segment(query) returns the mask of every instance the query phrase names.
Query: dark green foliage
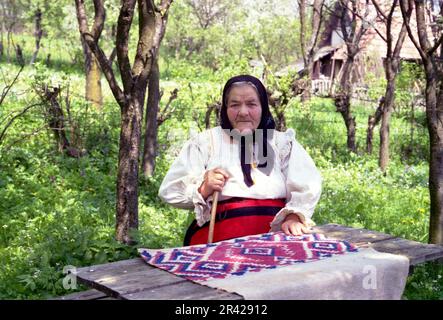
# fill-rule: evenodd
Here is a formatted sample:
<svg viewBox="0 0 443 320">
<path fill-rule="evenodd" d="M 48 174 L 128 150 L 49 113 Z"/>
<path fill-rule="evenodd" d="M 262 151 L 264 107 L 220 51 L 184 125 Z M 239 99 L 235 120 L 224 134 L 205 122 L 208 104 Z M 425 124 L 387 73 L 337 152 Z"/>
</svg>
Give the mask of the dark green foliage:
<svg viewBox="0 0 443 320">
<path fill-rule="evenodd" d="M 443 268 L 441 263 L 435 262 L 429 262 L 414 269 L 413 275 L 408 278 L 406 289 L 404 295 L 404 299 L 415 300 L 443 300 Z"/>
</svg>

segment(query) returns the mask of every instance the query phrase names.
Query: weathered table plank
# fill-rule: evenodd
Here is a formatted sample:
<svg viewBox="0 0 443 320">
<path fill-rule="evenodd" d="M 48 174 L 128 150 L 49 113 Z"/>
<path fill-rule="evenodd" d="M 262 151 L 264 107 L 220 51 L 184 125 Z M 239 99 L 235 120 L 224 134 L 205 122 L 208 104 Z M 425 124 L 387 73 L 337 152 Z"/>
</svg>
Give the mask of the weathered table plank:
<svg viewBox="0 0 443 320">
<path fill-rule="evenodd" d="M 219 290 L 192 282 L 163 270 L 148 265 L 140 258 L 126 260 L 78 269 L 76 273 L 79 282 L 101 291 L 108 296 L 119 299 L 156 299 L 171 300 L 202 299 L 233 300 L 244 299 L 239 295 Z M 379 232 L 363 229 L 359 229 L 333 224 L 328 224 L 314 227 L 313 232 L 324 233 L 326 237 L 349 241 L 360 247 L 373 247 L 376 251 L 408 256 L 411 266 L 428 261 L 443 258 L 443 245 L 430 245 L 404 239 Z"/>
<path fill-rule="evenodd" d="M 100 291 L 93 289 L 84 291 L 80 292 L 77 292 L 63 296 L 52 299 L 50 300 L 101 300 L 107 298 L 108 296 L 104 293 Z"/>
<path fill-rule="evenodd" d="M 360 247 L 371 247 L 377 251 L 405 256 L 409 258 L 411 267 L 427 261 L 436 260 L 443 257 L 443 245 L 426 244 L 393 236 L 370 230 L 364 229 L 357 229 L 334 224 L 328 224 L 326 225 L 318 226 L 314 227 L 314 232 L 322 233 L 326 235 L 327 237 L 342 240 L 346 240 Z"/>
<path fill-rule="evenodd" d="M 194 283 L 163 270 L 148 265 L 140 258 L 127 260 L 89 267 L 81 268 L 77 270 L 76 275 L 79 282 L 103 292 L 108 296 L 120 299 L 147 299 L 150 293 L 153 299 L 166 299 L 165 296 L 169 299 L 202 299 L 206 297 L 216 299 L 220 298 L 231 299 L 237 299 L 242 298 L 235 294 L 231 294 L 224 291 L 207 287 Z"/>
<path fill-rule="evenodd" d="M 170 285 L 156 288 L 129 294 L 122 295 L 122 298 L 133 300 L 243 300 L 241 296 L 205 286 L 188 281 L 183 281 Z"/>
<path fill-rule="evenodd" d="M 327 225 L 317 226 L 313 228 L 314 232 L 323 234 L 327 237 L 342 240 L 346 240 L 352 243 L 361 245 L 371 243 L 389 240 L 397 237 L 390 235 L 375 231 L 363 229 L 358 229 L 350 227 L 340 225 L 336 224 L 325 224 Z"/>
<path fill-rule="evenodd" d="M 429 261 L 430 261 L 439 259 L 443 257 L 443 246 L 439 245 L 431 244 L 426 244 L 418 242 L 408 240 L 400 238 L 397 238 L 392 240 L 375 243 L 372 247 L 376 250 L 381 252 L 385 252 L 393 254 L 403 255 L 409 258 L 411 267 L 412 266 Z"/>
</svg>

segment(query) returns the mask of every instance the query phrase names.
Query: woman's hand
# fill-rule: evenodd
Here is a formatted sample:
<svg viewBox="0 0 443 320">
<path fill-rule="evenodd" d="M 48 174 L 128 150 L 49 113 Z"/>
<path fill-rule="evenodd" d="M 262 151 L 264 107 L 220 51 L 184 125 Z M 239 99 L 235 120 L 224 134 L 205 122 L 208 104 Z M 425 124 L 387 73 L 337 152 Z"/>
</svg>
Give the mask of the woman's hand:
<svg viewBox="0 0 443 320">
<path fill-rule="evenodd" d="M 204 180 L 198 190 L 205 200 L 215 191 L 221 192 L 225 184 L 227 179 L 229 178 L 229 174 L 224 170 L 220 168 L 216 168 L 206 171 L 204 176 Z"/>
<path fill-rule="evenodd" d="M 292 235 L 297 236 L 301 235 L 305 233 L 311 233 L 311 231 L 303 224 L 298 216 L 299 215 L 293 214 L 292 213 L 287 215 L 281 227 L 283 232 L 287 235 Z"/>
</svg>

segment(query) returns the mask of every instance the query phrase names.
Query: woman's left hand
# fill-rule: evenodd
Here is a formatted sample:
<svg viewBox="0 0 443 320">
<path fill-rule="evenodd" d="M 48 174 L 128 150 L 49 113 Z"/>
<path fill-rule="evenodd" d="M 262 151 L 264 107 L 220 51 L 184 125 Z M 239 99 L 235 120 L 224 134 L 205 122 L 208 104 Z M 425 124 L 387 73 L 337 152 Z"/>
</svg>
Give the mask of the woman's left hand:
<svg viewBox="0 0 443 320">
<path fill-rule="evenodd" d="M 292 214 L 287 215 L 281 227 L 283 232 L 287 235 L 291 235 L 298 236 L 307 233 L 311 233 L 311 232 L 301 221 L 299 217 L 295 214 L 290 213 Z"/>
</svg>

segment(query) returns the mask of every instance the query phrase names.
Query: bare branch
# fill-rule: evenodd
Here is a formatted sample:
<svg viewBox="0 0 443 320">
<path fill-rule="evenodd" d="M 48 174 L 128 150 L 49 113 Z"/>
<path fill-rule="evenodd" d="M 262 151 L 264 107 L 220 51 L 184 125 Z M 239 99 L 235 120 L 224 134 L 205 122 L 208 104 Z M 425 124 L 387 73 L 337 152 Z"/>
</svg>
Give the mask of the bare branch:
<svg viewBox="0 0 443 320">
<path fill-rule="evenodd" d="M 16 144 L 24 140 L 25 138 L 37 135 L 38 134 L 42 131 L 47 130 L 47 124 L 44 124 L 44 125 L 30 133 L 26 134 L 23 134 L 20 138 L 15 140 L 9 145 L 2 150 L 2 153 L 6 153 Z"/>
<path fill-rule="evenodd" d="M 82 35 L 87 44 L 99 62 L 101 69 L 107 80 L 110 86 L 112 92 L 115 98 L 122 108 L 125 104 L 126 99 L 124 94 L 120 88 L 116 79 L 110 63 L 105 54 L 94 40 L 93 36 L 87 32 Z"/>
<path fill-rule="evenodd" d="M 413 43 L 414 44 L 423 60 L 427 60 L 426 54 L 425 53 L 420 46 L 420 45 L 415 38 L 410 26 L 410 23 L 406 23 L 406 28 L 410 39 Z M 413 8 L 413 1 L 411 0 L 408 0 L 404 1 L 400 1 L 400 5 L 401 11 L 403 17 L 403 21 L 409 21 L 407 17 L 407 13 L 408 13 L 410 9 L 412 12 Z"/>
<path fill-rule="evenodd" d="M 196 16 L 202 29 L 206 29 L 212 24 L 214 19 L 224 15 L 226 9 L 228 5 L 226 4 L 220 4 L 220 1 L 207 1 L 209 0 L 204 1 L 188 0 L 187 2 L 189 6 L 193 9 L 193 12 Z M 162 0 L 162 6 L 167 2 L 173 2 L 168 0 Z"/>
<path fill-rule="evenodd" d="M 424 3 L 421 1 L 416 1 L 415 3 L 416 7 L 416 11 L 417 29 L 418 37 L 421 47 L 424 51 L 428 51 L 430 47 L 430 45 L 427 33 L 425 14 Z"/>
<path fill-rule="evenodd" d="M 431 55 L 434 53 L 443 42 L 443 33 L 438 40 L 438 41 L 435 42 L 433 47 L 428 50 L 428 54 Z"/>
<path fill-rule="evenodd" d="M 391 20 L 390 20 L 389 19 L 389 17 L 385 15 L 385 14 L 381 9 L 379 5 L 376 0 L 372 0 L 372 2 L 377 12 L 377 15 L 382 17 L 382 21 L 383 19 L 386 25 L 390 24 L 388 23 L 390 22 L 388 21 L 392 21 L 392 15 L 394 11 L 392 9 L 389 15 L 391 18 Z M 380 37 L 381 38 L 387 43 L 388 43 L 388 39 L 379 31 L 375 24 L 372 25 L 373 28 Z M 392 6 L 392 8 L 395 8 L 396 2 L 398 0 L 393 0 L 394 2 Z M 387 31 L 386 32 L 387 37 L 389 37 L 390 33 Z M 388 26 L 387 27 L 388 30 Z"/>
<path fill-rule="evenodd" d="M 340 3 L 341 9 L 340 24 L 344 42 L 348 42 L 351 37 L 348 34 L 346 26 L 346 22 L 347 10 L 349 10 L 347 7 L 347 3 L 344 3 L 342 0 L 338 3 Z"/>
<path fill-rule="evenodd" d="M 193 109 L 192 116 L 193 120 L 195 121 L 197 125 L 200 132 L 204 131 L 205 130 L 201 127 L 200 122 L 200 118 L 198 113 L 194 110 Z"/>
<path fill-rule="evenodd" d="M 36 106 L 41 106 L 41 103 L 37 103 L 26 107 L 18 114 L 11 118 L 5 126 L 0 134 L 0 145 L 1 145 L 7 130 L 12 124 L 16 119 L 24 114 L 30 109 Z"/>
<path fill-rule="evenodd" d="M 168 15 L 168 11 L 172 0 L 166 0 L 162 2 L 162 8 L 165 10 L 162 15 L 156 14 L 156 8 L 153 0 L 147 1 L 140 1 L 140 19 L 145 22 L 140 23 L 145 27 L 140 32 L 136 55 L 132 72 L 137 77 L 133 87 L 136 88 L 143 87 L 145 82 L 146 82 L 152 66 L 153 59 L 157 56 L 159 47 L 165 32 Z M 154 29 L 154 34 L 151 33 Z"/>
<path fill-rule="evenodd" d="M 117 52 L 115 46 L 112 50 L 110 55 L 108 59 L 109 60 L 109 64 L 112 65 L 115 59 L 116 55 Z"/>
<path fill-rule="evenodd" d="M 4 88 L 0 98 L 0 105 L 2 104 L 6 96 L 10 90 L 17 80 L 22 71 L 24 67 L 24 65 L 22 65 L 15 77 L 11 83 L 6 85 L 6 87 Z"/>
<path fill-rule="evenodd" d="M 359 33 L 355 34 L 355 28 L 352 33 L 353 37 L 352 39 L 353 39 L 352 43 L 358 46 L 362 37 L 366 32 L 369 28 L 363 23 L 362 24 L 358 30 L 358 32 Z M 366 6 L 366 10 L 363 17 L 362 18 L 362 22 L 369 21 L 365 18 L 368 16 L 369 12 L 369 8 L 370 7 Z M 353 5 L 353 13 L 356 17 L 358 13 L 359 15 L 356 2 L 354 2 Z"/>
<path fill-rule="evenodd" d="M 112 69 L 112 63 L 98 45 L 98 41 L 104 25 L 105 15 L 103 0 L 94 0 L 94 7 L 95 11 L 94 22 L 92 32 L 89 32 L 86 13 L 84 4 L 84 0 L 75 0 L 80 31 L 82 38 L 93 53 L 100 64 L 101 69 L 109 84 L 115 98 L 122 108 L 125 104 L 126 98 L 119 86 Z M 128 79 L 128 73 L 123 71 L 130 65 L 127 57 L 128 45 L 128 37 L 123 34 L 127 28 L 128 33 L 131 25 L 135 1 L 124 1 L 120 11 L 119 22 L 117 33 L 117 54 L 121 73 L 124 86 L 131 86 L 132 78 L 129 67 L 129 82 Z M 120 24 L 120 21 L 123 21 L 127 24 Z"/>
<path fill-rule="evenodd" d="M 372 0 L 372 2 L 378 14 L 383 17 L 384 20 L 388 20 L 388 18 L 381 9 L 379 5 L 376 0 Z M 396 0 L 394 0 L 393 8 L 396 4 Z"/>
<path fill-rule="evenodd" d="M 166 113 L 173 100 L 175 100 L 178 96 L 178 90 L 176 87 L 171 93 L 171 94 L 167 103 L 165 107 L 160 113 Z"/>
<path fill-rule="evenodd" d="M 103 0 L 94 0 L 94 7 L 95 11 L 94 22 L 91 33 L 93 36 L 96 42 L 98 42 L 98 38 L 99 39 L 104 26 L 105 16 L 105 11 L 104 7 Z"/>
<path fill-rule="evenodd" d="M 115 46 L 115 42 L 114 41 L 114 46 L 108 59 L 111 67 L 117 55 L 117 50 Z M 117 25 L 113 24 L 111 29 L 111 33 L 112 39 L 116 39 L 116 26 Z"/>
<path fill-rule="evenodd" d="M 305 23 L 306 11 L 306 4 L 305 0 L 297 0 L 298 5 L 299 9 L 300 30 L 300 46 L 301 54 L 303 58 L 305 68 L 307 65 L 306 44 L 305 37 L 306 27 Z"/>
<path fill-rule="evenodd" d="M 159 116 L 157 120 L 157 124 L 160 125 L 165 121 L 170 118 L 173 113 L 175 110 L 175 105 L 171 110 L 167 111 L 170 106 L 172 102 L 172 101 L 176 99 L 178 95 L 178 90 L 176 87 L 172 92 L 166 105 L 163 110 L 159 113 Z"/>
<path fill-rule="evenodd" d="M 138 2 L 139 16 L 140 22 L 139 33 L 139 37 L 136 54 L 133 65 L 132 70 L 133 75 L 137 78 L 137 82 L 141 81 L 141 76 L 144 81 L 146 77 L 142 77 L 143 70 L 147 67 L 150 69 L 151 65 L 151 59 L 153 55 L 151 50 L 153 46 L 153 32 L 155 32 L 155 22 L 156 18 L 155 7 L 153 0 L 144 1 L 140 0 Z M 149 74 L 149 70 L 148 71 L 146 75 Z"/>
<path fill-rule="evenodd" d="M 129 33 L 131 26 L 133 18 L 136 1 L 134 0 L 127 0 L 129 1 L 124 1 L 120 10 L 117 27 L 116 45 L 117 53 L 117 59 L 122 79 L 124 89 L 125 93 L 129 93 L 131 89 L 132 85 L 133 77 L 129 60 L 128 55 L 128 49 Z"/>
<path fill-rule="evenodd" d="M 168 13 L 170 7 L 173 1 L 174 0 L 162 0 L 161 4 L 159 9 L 162 16 L 163 16 Z"/>
<path fill-rule="evenodd" d="M 84 0 L 75 0 L 75 3 L 77 11 L 77 18 L 79 25 L 79 29 L 81 34 L 89 32 L 88 27 L 87 17 L 85 8 L 84 4 Z"/>
<path fill-rule="evenodd" d="M 376 26 L 376 24 L 372 21 L 366 19 L 366 17 L 361 15 L 356 11 L 355 14 L 362 22 L 362 23 L 366 23 L 371 26 L 382 39 L 383 40 L 386 42 L 388 41 L 387 39 L 380 31 Z"/>
<path fill-rule="evenodd" d="M 315 34 L 313 38 L 312 40 L 311 38 L 311 49 L 310 47 L 311 54 L 317 46 L 320 34 L 322 22 L 323 20 L 323 16 L 324 0 L 315 0 L 313 6 L 313 30 L 315 30 Z"/>
<path fill-rule="evenodd" d="M 391 31 L 393 20 L 393 15 L 395 10 L 396 4 L 396 0 L 394 0 L 387 18 L 386 23 L 386 36 L 388 40 L 387 43 L 387 56 L 392 56 L 392 45 L 393 39 Z M 401 46 L 403 42 L 404 41 L 400 38 L 405 35 L 400 34 L 397 40 L 397 45 L 399 45 L 401 39 Z"/>
<path fill-rule="evenodd" d="M 395 9 L 397 5 L 397 0 L 393 0 L 389 11 L 388 15 L 385 14 L 376 0 L 371 0 L 376 10 L 378 16 L 381 16 L 383 21 L 384 21 L 386 28 L 386 39 L 378 29 L 374 23 L 373 28 L 377 33 L 387 44 L 387 56 L 392 56 L 392 37 L 391 30 L 393 19 L 393 15 L 395 11 Z M 402 45 L 403 41 L 400 42 Z M 399 43 L 398 41 L 397 44 L 399 44 Z"/>
<path fill-rule="evenodd" d="M 403 20 L 402 27 L 398 36 L 397 42 L 392 56 L 397 57 L 400 55 L 400 52 L 407 34 L 407 26 L 410 22 L 410 18 L 412 13 L 412 8 L 408 8 L 410 9 L 405 13 L 406 21 L 405 18 Z"/>
</svg>

